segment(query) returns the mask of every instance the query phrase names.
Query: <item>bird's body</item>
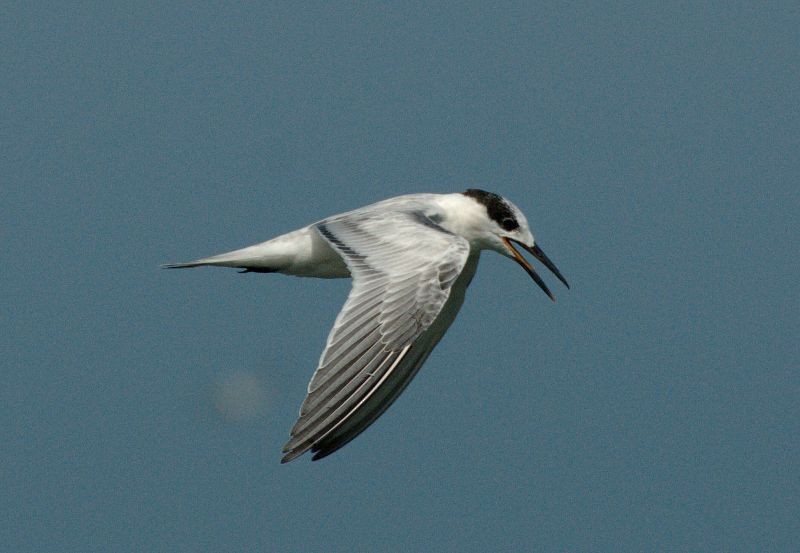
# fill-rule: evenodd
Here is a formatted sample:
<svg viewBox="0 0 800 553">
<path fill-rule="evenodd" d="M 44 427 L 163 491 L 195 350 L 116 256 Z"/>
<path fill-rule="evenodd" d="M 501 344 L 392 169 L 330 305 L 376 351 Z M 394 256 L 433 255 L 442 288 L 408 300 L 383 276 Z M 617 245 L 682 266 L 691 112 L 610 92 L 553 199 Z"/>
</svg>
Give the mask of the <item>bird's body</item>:
<svg viewBox="0 0 800 553">
<path fill-rule="evenodd" d="M 566 284 L 556 268 L 535 244 L 524 216 L 514 205 L 499 196 L 478 190 L 452 194 L 413 194 L 390 199 L 335 216 L 253 246 L 183 264 L 168 265 L 169 269 L 209 265 L 239 268 L 249 272 L 272 272 L 320 278 L 353 277 L 352 290 L 330 333 L 318 367 L 309 384 L 308 393 L 284 451 L 283 463 L 291 460 L 311 449 L 315 459 L 331 454 L 358 435 L 387 409 L 409 383 L 455 318 L 463 302 L 465 291 L 476 271 L 481 250 L 492 249 L 517 261 L 552 298 L 550 292 L 529 264 L 510 244 L 516 242 L 539 259 Z"/>
</svg>

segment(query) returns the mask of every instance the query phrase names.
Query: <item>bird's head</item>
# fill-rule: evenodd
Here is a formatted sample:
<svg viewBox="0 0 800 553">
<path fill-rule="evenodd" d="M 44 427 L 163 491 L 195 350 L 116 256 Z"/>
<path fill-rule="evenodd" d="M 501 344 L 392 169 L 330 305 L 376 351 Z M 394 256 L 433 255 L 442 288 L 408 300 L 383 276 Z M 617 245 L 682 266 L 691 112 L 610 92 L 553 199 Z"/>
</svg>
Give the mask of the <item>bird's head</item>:
<svg viewBox="0 0 800 553">
<path fill-rule="evenodd" d="M 483 208 L 478 210 L 481 215 L 471 229 L 475 236 L 475 242 L 483 249 L 491 249 L 516 261 L 550 298 L 554 300 L 554 296 L 532 266 L 513 245 L 516 244 L 542 263 L 569 289 L 569 285 L 555 265 L 544 253 L 536 243 L 528 225 L 527 219 L 518 207 L 508 200 L 496 194 L 477 189 L 468 189 L 463 195 L 473 200 Z"/>
</svg>

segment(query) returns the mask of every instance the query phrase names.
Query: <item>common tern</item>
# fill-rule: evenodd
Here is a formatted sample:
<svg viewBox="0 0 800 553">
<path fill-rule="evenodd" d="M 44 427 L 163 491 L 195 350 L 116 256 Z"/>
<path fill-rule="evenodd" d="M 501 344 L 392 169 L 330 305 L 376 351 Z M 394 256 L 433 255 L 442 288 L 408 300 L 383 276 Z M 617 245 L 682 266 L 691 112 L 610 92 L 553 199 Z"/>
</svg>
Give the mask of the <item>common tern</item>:
<svg viewBox="0 0 800 553">
<path fill-rule="evenodd" d="M 273 273 L 322 278 L 353 278 L 352 289 L 334 324 L 287 444 L 283 448 L 282 464 L 291 461 L 311 449 L 313 461 L 331 454 L 359 435 L 381 415 L 405 389 L 453 321 L 462 305 L 466 290 L 475 273 L 481 250 L 493 250 L 516 261 L 552 300 L 554 295 L 514 244 L 533 255 L 569 289 L 567 281 L 534 240 L 525 216 L 513 203 L 499 195 L 477 189 L 469 189 L 462 193 L 442 194 L 410 194 L 389 199 L 325 219 L 295 231 L 249 247 L 185 263 L 165 265 L 165 269 L 215 266 L 239 268 L 244 272 Z"/>
</svg>

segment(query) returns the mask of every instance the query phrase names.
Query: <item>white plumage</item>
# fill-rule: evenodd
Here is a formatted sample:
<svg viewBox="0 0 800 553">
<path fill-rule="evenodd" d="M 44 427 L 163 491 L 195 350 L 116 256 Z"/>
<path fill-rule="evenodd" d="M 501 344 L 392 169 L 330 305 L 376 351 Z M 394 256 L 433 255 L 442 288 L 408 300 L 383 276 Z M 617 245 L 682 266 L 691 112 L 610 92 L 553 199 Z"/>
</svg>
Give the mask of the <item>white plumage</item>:
<svg viewBox="0 0 800 553">
<path fill-rule="evenodd" d="M 183 264 L 166 265 L 170 268 L 184 268 L 204 265 L 234 267 L 253 272 L 272 272 L 323 278 L 353 277 L 353 285 L 348 298 L 334 324 L 294 426 L 282 462 L 287 462 L 311 449 L 316 460 L 330 454 L 357 436 L 385 411 L 410 382 L 456 316 L 477 266 L 481 249 L 491 249 L 517 261 L 552 299 L 550 292 L 527 261 L 511 245 L 517 243 L 544 263 L 568 287 L 560 273 L 535 243 L 524 216 L 516 206 L 498 195 L 474 189 L 454 194 L 418 194 L 396 197 L 327 219 L 253 246 Z"/>
</svg>

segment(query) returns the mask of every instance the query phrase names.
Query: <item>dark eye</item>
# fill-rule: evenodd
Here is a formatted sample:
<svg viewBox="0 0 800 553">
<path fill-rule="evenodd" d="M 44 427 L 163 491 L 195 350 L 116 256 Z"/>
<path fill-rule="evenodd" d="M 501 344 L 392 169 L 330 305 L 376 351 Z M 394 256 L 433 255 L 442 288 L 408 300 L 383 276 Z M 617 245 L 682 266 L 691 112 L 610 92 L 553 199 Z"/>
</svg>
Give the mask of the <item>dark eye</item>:
<svg viewBox="0 0 800 553">
<path fill-rule="evenodd" d="M 507 231 L 511 231 L 515 229 L 519 226 L 516 220 L 510 217 L 502 218 L 501 225 L 502 228 Z"/>
</svg>

